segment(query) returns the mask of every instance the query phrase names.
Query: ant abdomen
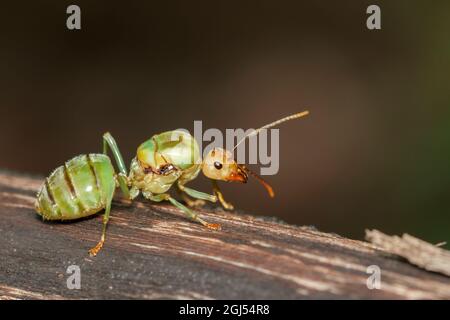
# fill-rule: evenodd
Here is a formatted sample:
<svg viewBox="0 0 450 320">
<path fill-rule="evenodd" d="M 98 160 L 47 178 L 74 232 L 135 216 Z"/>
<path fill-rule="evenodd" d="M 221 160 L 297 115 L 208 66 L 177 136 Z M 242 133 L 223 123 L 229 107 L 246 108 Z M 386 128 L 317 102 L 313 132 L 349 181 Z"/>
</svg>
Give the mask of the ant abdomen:
<svg viewBox="0 0 450 320">
<path fill-rule="evenodd" d="M 108 156 L 101 154 L 90 154 L 75 157 L 53 171 L 41 187 L 38 193 L 35 205 L 37 211 L 44 219 L 51 220 L 72 220 L 88 216 L 96 213 L 105 208 L 108 201 L 112 198 L 115 188 L 115 175 L 113 167 Z"/>
</svg>

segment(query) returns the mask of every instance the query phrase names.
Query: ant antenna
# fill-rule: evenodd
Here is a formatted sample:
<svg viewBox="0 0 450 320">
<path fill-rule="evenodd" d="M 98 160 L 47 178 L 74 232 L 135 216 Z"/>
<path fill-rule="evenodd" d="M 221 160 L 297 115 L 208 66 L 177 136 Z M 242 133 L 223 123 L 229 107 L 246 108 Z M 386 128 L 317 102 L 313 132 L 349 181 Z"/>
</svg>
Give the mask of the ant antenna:
<svg viewBox="0 0 450 320">
<path fill-rule="evenodd" d="M 282 123 L 287 121 L 292 120 L 303 117 L 309 114 L 309 110 L 305 110 L 305 111 L 288 116 L 268 124 L 261 127 L 260 128 L 253 131 L 249 134 L 245 136 L 236 144 L 232 150 L 233 151 L 246 139 L 252 136 L 254 136 L 258 134 L 261 130 L 270 128 L 278 125 Z"/>
</svg>

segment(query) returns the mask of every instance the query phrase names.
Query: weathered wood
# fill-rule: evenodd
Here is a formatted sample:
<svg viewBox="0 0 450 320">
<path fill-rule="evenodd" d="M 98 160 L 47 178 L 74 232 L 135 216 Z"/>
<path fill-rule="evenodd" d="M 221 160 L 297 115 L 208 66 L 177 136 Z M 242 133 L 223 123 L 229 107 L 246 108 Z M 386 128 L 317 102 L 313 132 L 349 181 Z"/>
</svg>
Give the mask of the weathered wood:
<svg viewBox="0 0 450 320">
<path fill-rule="evenodd" d="M 450 277 L 450 252 L 431 244 L 407 234 L 403 234 L 402 237 L 396 236 L 389 236 L 377 230 L 366 230 L 366 239 L 371 242 L 380 247 L 385 251 L 403 257 L 413 264 L 430 271 L 441 273 Z"/>
<path fill-rule="evenodd" d="M 201 215 L 209 221 L 222 224 L 222 231 L 211 231 L 185 219 L 179 211 L 168 204 L 153 204 L 143 200 L 128 204 L 117 199 L 114 203 L 105 246 L 96 258 L 89 257 L 87 250 L 98 241 L 101 228 L 101 215 L 71 223 L 57 223 L 43 222 L 35 213 L 33 207 L 35 193 L 43 179 L 2 172 L 0 178 L 0 299 L 140 298 L 239 299 L 356 298 L 419 299 L 450 299 L 450 278 L 418 268 L 395 256 L 384 253 L 371 244 L 317 231 L 313 228 L 288 225 L 277 221 L 238 213 L 225 212 L 220 209 L 201 209 Z M 66 270 L 69 265 L 78 265 L 81 269 L 81 290 L 69 290 L 66 285 L 67 277 Z M 381 289 L 368 290 L 366 267 L 377 264 L 381 270 Z"/>
</svg>

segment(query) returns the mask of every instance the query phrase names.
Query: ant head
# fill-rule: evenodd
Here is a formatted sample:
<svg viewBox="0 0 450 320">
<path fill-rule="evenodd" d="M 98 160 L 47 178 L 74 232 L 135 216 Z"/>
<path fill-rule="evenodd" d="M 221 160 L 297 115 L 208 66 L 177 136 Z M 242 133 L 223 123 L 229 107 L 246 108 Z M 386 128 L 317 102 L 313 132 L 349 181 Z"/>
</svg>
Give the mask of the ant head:
<svg viewBox="0 0 450 320">
<path fill-rule="evenodd" d="M 215 180 L 232 181 L 236 181 L 246 183 L 248 178 L 247 172 L 244 167 L 239 165 L 234 161 L 232 153 L 230 151 L 220 148 L 214 148 L 209 152 L 203 160 L 202 169 L 204 175 L 209 178 Z"/>
<path fill-rule="evenodd" d="M 213 148 L 203 160 L 202 167 L 203 174 L 207 177 L 214 180 L 235 181 L 246 183 L 248 179 L 248 175 L 250 174 L 259 182 L 263 185 L 269 194 L 270 197 L 274 197 L 274 193 L 272 187 L 263 179 L 258 175 L 243 165 L 238 164 L 233 160 L 233 155 L 230 151 L 219 148 Z M 305 116 L 309 114 L 309 111 L 304 111 L 280 119 L 263 126 L 249 134 L 245 136 L 234 146 L 233 150 L 246 139 L 257 134 L 262 130 L 271 128 L 287 121 L 297 119 Z"/>
<path fill-rule="evenodd" d="M 209 178 L 215 180 L 221 180 L 230 182 L 234 181 L 246 183 L 250 174 L 265 187 L 268 192 L 270 197 L 274 197 L 274 193 L 272 187 L 263 179 L 244 165 L 239 164 L 234 161 L 232 153 L 230 151 L 219 148 L 213 148 L 203 160 L 202 169 L 204 175 Z"/>
</svg>

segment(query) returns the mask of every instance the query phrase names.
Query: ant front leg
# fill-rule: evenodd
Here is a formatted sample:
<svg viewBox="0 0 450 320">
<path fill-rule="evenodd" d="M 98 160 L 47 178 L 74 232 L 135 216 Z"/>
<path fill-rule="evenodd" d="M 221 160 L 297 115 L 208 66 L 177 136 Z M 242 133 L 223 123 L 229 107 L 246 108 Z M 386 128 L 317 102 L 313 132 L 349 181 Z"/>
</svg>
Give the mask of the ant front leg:
<svg viewBox="0 0 450 320">
<path fill-rule="evenodd" d="M 213 189 L 214 194 L 216 195 L 220 202 L 223 207 L 227 210 L 233 210 L 234 208 L 234 207 L 231 203 L 226 201 L 220 189 L 216 180 L 210 180 L 212 181 Z"/>
</svg>

